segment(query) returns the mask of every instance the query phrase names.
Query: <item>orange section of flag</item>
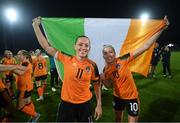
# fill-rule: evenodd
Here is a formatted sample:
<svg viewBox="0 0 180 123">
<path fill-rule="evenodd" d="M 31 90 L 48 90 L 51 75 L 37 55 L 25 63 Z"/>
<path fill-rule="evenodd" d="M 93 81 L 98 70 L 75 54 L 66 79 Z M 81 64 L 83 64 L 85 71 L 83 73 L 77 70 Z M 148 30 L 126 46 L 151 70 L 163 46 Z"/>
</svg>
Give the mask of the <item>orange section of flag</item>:
<svg viewBox="0 0 180 123">
<path fill-rule="evenodd" d="M 133 52 L 134 51 L 141 46 L 150 38 L 157 32 L 165 26 L 165 22 L 162 20 L 146 20 L 146 22 L 144 22 L 139 19 L 132 19 L 131 22 L 131 24 L 129 28 L 128 33 L 124 42 L 121 49 L 120 54 L 121 55 L 125 54 L 129 52 Z M 150 62 L 152 54 L 154 47 L 154 45 L 152 45 L 149 49 L 139 56 L 134 60 L 130 63 L 130 68 L 132 72 L 136 72 L 141 74 L 145 76 L 147 76 L 150 64 Z"/>
</svg>

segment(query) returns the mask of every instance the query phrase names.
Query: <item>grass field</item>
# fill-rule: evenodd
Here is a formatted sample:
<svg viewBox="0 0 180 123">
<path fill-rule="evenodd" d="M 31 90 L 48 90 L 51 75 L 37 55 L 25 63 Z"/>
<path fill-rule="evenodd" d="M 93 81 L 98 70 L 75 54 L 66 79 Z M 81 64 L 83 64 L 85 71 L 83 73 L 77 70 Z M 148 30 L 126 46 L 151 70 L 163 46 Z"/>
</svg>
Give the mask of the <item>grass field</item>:
<svg viewBox="0 0 180 123">
<path fill-rule="evenodd" d="M 180 122 L 180 52 L 173 52 L 171 58 L 171 67 L 173 78 L 171 79 L 166 78 L 162 77 L 162 66 L 161 62 L 159 62 L 156 73 L 156 78 L 151 79 L 143 77 L 143 76 L 135 74 L 134 76 L 137 87 L 139 91 L 141 105 L 140 103 L 140 114 L 139 121 L 144 122 L 148 121 L 151 122 L 164 122 L 162 121 L 171 122 Z M 58 87 L 56 92 L 52 92 L 50 89 L 50 83 L 49 78 L 48 76 L 47 89 L 48 93 L 49 91 L 49 95 L 45 96 L 45 98 L 44 102 L 36 102 L 37 94 L 35 90 L 33 93 L 33 100 L 35 104 L 36 109 L 41 115 L 39 121 L 46 122 L 55 122 L 56 120 L 56 114 L 58 105 L 60 101 L 60 88 L 62 87 Z M 103 113 L 102 118 L 97 122 L 113 122 L 114 120 L 114 114 L 112 106 L 112 90 L 110 89 L 107 91 L 102 91 L 102 101 Z M 16 121 L 26 121 L 29 119 L 26 115 L 19 112 L 17 114 L 18 116 L 18 120 Z M 93 98 L 92 102 L 94 107 L 95 105 L 95 99 Z M 127 121 L 127 114 L 125 113 L 126 117 L 125 117 L 124 121 Z"/>
</svg>

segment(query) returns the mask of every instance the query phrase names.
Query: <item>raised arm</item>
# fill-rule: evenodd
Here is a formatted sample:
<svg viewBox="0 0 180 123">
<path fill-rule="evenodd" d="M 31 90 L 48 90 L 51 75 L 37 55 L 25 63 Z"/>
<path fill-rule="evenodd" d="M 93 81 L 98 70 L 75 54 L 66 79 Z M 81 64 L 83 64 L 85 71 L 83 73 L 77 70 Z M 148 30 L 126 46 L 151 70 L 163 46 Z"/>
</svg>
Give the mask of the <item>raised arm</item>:
<svg viewBox="0 0 180 123">
<path fill-rule="evenodd" d="M 15 74 L 20 75 L 24 74 L 26 70 L 13 70 L 13 71 Z"/>
<path fill-rule="evenodd" d="M 22 69 L 17 69 L 13 70 L 14 73 L 18 75 L 21 75 L 25 73 L 27 69 L 28 64 L 24 63 L 22 65 L 18 65 L 20 66 L 18 67 Z"/>
<path fill-rule="evenodd" d="M 41 46 L 49 55 L 54 56 L 57 51 L 56 49 L 49 45 L 48 41 L 47 40 L 43 34 L 40 28 L 41 18 L 42 17 L 38 17 L 34 19 L 33 18 L 33 22 L 32 25 L 37 38 L 39 43 Z"/>
<path fill-rule="evenodd" d="M 157 40 L 164 29 L 167 28 L 168 24 L 169 26 L 169 22 L 166 15 L 164 18 L 164 22 L 165 21 L 167 26 L 159 31 L 155 34 L 147 41 L 146 42 L 145 44 L 136 50 L 135 49 L 133 56 L 134 54 L 134 58 L 142 54 L 143 53 L 152 46 L 153 43 Z"/>
<path fill-rule="evenodd" d="M 0 64 L 0 72 L 7 71 L 20 70 L 25 70 L 25 67 L 24 67 L 17 65 L 4 65 Z"/>
</svg>

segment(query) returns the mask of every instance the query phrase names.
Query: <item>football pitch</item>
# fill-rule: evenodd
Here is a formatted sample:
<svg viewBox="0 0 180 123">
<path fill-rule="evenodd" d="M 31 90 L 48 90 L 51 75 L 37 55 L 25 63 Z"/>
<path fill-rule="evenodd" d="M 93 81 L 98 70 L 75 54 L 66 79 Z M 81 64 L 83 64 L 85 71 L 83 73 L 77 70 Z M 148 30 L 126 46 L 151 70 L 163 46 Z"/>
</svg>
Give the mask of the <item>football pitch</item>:
<svg viewBox="0 0 180 123">
<path fill-rule="evenodd" d="M 156 72 L 156 77 L 154 78 L 146 78 L 140 75 L 136 74 L 134 76 L 137 87 L 139 92 L 140 100 L 140 110 L 139 121 L 142 122 L 180 122 L 180 52 L 172 52 L 171 57 L 171 69 L 173 78 L 172 79 L 164 78 L 162 75 L 162 65 L 161 60 L 158 64 Z M 41 115 L 39 122 L 55 122 L 56 120 L 56 116 L 58 105 L 60 101 L 60 92 L 61 86 L 56 87 L 57 91 L 56 92 L 52 92 L 51 90 L 49 77 L 48 76 L 47 87 L 46 92 L 49 92 L 49 94 L 45 96 L 45 100 L 42 102 L 36 102 L 37 97 L 38 99 L 36 89 L 34 91 L 32 97 L 34 103 L 36 108 L 36 111 L 40 113 Z M 112 89 L 110 89 L 106 91 L 104 89 L 102 92 L 102 103 L 103 113 L 102 117 L 96 122 L 114 122 L 114 114 L 112 106 Z M 17 114 L 18 116 L 18 120 L 16 121 L 22 121 L 27 122 L 29 118 L 29 117 L 22 113 L 18 112 Z M 93 97 L 92 102 L 93 106 L 95 106 L 95 97 Z M 124 120 L 125 121 L 127 121 L 127 114 L 125 111 L 124 115 L 126 116 Z"/>
</svg>

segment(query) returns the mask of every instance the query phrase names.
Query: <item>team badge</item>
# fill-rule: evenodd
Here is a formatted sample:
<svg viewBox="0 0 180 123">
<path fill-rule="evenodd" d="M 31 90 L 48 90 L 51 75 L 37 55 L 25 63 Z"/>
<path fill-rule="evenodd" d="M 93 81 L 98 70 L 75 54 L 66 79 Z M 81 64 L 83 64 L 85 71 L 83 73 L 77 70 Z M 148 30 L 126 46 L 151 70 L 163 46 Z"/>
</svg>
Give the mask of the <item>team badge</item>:
<svg viewBox="0 0 180 123">
<path fill-rule="evenodd" d="M 88 65 L 86 68 L 86 72 L 89 72 L 90 71 L 90 67 Z"/>
<path fill-rule="evenodd" d="M 120 69 L 120 64 L 116 64 L 116 68 L 119 69 Z"/>
</svg>

